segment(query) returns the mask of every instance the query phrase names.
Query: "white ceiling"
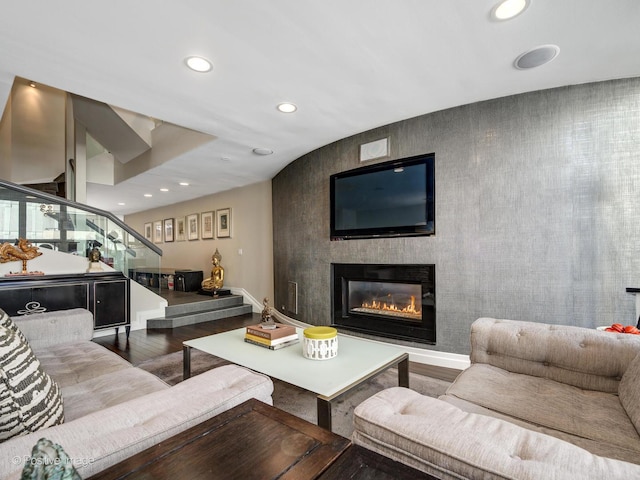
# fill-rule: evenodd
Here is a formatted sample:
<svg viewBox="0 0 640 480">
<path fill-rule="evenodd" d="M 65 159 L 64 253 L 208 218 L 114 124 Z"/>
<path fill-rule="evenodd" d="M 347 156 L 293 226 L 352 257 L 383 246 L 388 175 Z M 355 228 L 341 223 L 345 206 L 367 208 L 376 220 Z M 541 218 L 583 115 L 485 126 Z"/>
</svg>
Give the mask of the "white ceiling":
<svg viewBox="0 0 640 480">
<path fill-rule="evenodd" d="M 133 213 L 272 178 L 291 161 L 325 144 L 381 125 L 454 106 L 528 91 L 640 75 L 640 0 L 532 0 L 526 12 L 509 21 L 495 22 L 488 15 L 498 0 L 122 0 L 91 2 L 84 0 L 31 0 L 3 2 L 0 18 L 0 102 L 7 98 L 14 75 L 212 135 L 218 139 L 163 165 L 113 187 L 91 185 L 88 194 L 90 204 L 118 214 Z M 561 50 L 556 60 L 535 70 L 515 70 L 513 60 L 521 53 L 542 44 L 557 44 Z M 188 55 L 201 55 L 213 61 L 214 69 L 205 74 L 188 71 L 183 62 Z M 292 101 L 300 107 L 295 114 L 280 114 L 275 106 L 282 101 Z M 254 147 L 272 148 L 275 154 L 265 157 L 251 153 Z M 177 187 L 180 180 L 190 181 L 191 187 Z M 154 194 L 151 199 L 141 197 L 148 191 Z"/>
</svg>

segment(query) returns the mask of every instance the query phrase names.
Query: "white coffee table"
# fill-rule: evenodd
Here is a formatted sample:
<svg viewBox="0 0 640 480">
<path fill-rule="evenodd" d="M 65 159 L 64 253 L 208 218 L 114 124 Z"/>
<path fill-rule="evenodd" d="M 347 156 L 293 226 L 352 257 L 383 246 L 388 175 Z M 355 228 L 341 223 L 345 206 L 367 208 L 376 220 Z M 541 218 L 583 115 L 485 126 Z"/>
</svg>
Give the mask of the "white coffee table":
<svg viewBox="0 0 640 480">
<path fill-rule="evenodd" d="M 402 348 L 338 334 L 338 355 L 333 359 L 321 361 L 307 359 L 302 356 L 302 329 L 296 328 L 301 343 L 278 350 L 271 350 L 244 342 L 245 327 L 234 330 L 183 342 L 184 366 L 184 379 L 190 378 L 190 356 L 192 348 L 202 351 L 275 378 L 317 394 L 317 405 L 318 425 L 331 431 L 331 403 L 357 386 L 388 368 L 397 365 L 398 369 L 398 382 L 400 386 L 409 387 L 408 362 L 408 354 Z"/>
</svg>

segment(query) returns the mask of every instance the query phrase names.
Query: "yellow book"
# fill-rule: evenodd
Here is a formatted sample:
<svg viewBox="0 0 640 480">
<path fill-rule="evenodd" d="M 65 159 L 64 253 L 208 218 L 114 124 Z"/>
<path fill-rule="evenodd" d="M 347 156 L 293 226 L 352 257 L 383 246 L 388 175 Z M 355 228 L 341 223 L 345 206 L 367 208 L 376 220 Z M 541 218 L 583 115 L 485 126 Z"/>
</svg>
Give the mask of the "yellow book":
<svg viewBox="0 0 640 480">
<path fill-rule="evenodd" d="M 245 333 L 245 338 L 254 342 L 262 344 L 267 346 L 271 346 L 290 341 L 299 339 L 297 333 L 283 337 L 278 338 L 273 340 L 266 339 L 249 333 Z"/>
</svg>

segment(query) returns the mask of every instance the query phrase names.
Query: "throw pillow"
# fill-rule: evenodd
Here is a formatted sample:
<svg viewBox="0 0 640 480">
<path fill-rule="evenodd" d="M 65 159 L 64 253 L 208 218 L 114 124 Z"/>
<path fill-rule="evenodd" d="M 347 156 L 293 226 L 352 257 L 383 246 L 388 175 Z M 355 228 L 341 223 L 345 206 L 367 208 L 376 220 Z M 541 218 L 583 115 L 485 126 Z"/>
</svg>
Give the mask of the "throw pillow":
<svg viewBox="0 0 640 480">
<path fill-rule="evenodd" d="M 13 331 L 5 327 L 0 327 L 0 442 L 12 437 L 29 433 L 45 428 L 62 423 L 64 419 L 62 397 L 59 387 L 53 380 L 41 367 L 40 363 L 26 343 Z"/>
<path fill-rule="evenodd" d="M 74 467 L 73 462 L 59 444 L 55 444 L 46 438 L 41 438 L 33 448 L 31 453 L 31 457 L 25 463 L 22 473 L 21 480 L 82 480 Z"/>
<path fill-rule="evenodd" d="M 12 319 L 4 310 L 0 309 L 0 326 L 5 327 L 17 334 L 25 343 L 28 343 L 26 338 L 20 330 Z"/>
</svg>

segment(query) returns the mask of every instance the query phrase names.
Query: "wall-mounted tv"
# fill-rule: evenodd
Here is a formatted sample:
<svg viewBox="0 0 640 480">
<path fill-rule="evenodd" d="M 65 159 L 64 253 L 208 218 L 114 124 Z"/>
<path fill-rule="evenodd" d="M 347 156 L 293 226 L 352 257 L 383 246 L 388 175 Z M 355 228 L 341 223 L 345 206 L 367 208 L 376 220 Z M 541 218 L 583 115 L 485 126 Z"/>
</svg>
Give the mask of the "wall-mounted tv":
<svg viewBox="0 0 640 480">
<path fill-rule="evenodd" d="M 435 153 L 381 163 L 335 174 L 330 177 L 330 232 L 331 240 L 341 240 L 384 237 L 431 235 L 435 234 L 435 174 L 434 169 Z"/>
</svg>

